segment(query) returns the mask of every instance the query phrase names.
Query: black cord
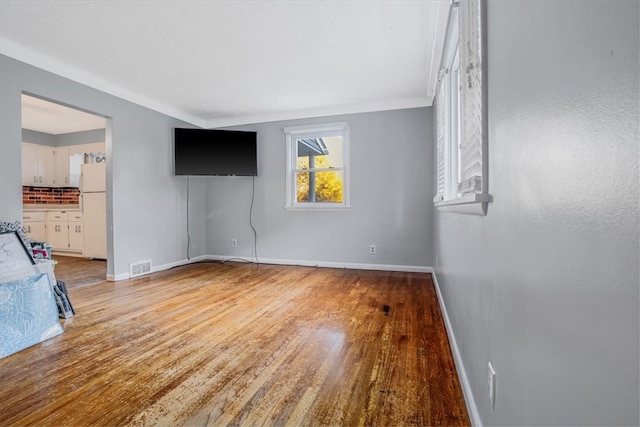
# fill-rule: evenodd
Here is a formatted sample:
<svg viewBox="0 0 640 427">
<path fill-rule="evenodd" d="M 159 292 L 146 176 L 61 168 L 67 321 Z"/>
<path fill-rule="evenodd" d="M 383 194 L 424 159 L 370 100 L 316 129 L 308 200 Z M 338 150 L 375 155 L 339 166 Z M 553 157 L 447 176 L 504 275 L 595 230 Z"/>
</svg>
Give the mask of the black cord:
<svg viewBox="0 0 640 427">
<path fill-rule="evenodd" d="M 189 221 L 189 175 L 187 175 L 187 189 L 186 208 L 186 212 L 187 218 L 186 216 L 187 232 L 187 259 L 190 260 L 189 250 L 190 246 L 190 242 Z"/>
<path fill-rule="evenodd" d="M 253 225 L 252 220 L 252 214 L 254 202 L 255 194 L 255 176 L 252 176 L 252 189 L 251 202 L 249 214 L 249 222 L 250 226 L 253 231 L 254 235 L 254 254 L 256 262 L 256 264 L 259 264 L 258 256 L 257 251 L 257 234 L 256 230 Z"/>
</svg>

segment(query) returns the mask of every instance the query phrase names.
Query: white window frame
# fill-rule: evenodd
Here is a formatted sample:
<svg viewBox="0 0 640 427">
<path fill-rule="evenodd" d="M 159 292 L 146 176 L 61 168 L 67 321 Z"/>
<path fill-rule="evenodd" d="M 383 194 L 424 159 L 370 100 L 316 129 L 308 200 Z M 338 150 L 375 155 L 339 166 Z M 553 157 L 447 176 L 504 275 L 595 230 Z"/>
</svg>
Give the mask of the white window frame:
<svg viewBox="0 0 640 427">
<path fill-rule="evenodd" d="M 485 0 L 454 0 L 451 4 L 436 96 L 436 194 L 433 201 L 438 210 L 481 215 L 486 215 L 487 205 L 491 200 L 488 190 L 487 136 L 486 113 L 486 71 L 485 60 L 482 56 L 486 52 L 485 39 Z M 467 79 L 477 86 L 472 90 L 467 88 L 468 83 Z M 480 117 L 480 120 L 469 120 L 465 121 L 465 117 Z M 479 104 L 470 101 L 478 99 L 478 90 L 480 100 Z M 465 173 L 472 177 L 464 177 Z"/>
<path fill-rule="evenodd" d="M 288 127 L 284 129 L 286 137 L 286 202 L 285 209 L 290 210 L 339 210 L 350 209 L 350 159 L 349 155 L 350 151 L 350 128 L 346 122 L 336 122 L 304 126 Z M 339 203 L 317 202 L 297 202 L 296 185 L 297 159 L 297 141 L 300 139 L 313 138 L 334 137 L 341 136 L 343 141 L 342 147 L 343 151 L 343 166 L 331 169 L 332 170 L 341 170 L 343 174 L 343 201 Z"/>
</svg>

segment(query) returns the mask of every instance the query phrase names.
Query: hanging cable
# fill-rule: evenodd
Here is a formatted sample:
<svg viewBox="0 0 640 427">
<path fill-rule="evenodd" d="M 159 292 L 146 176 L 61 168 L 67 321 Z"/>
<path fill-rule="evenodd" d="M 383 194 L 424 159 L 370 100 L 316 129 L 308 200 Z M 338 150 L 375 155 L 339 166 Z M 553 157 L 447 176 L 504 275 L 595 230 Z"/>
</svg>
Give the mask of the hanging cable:
<svg viewBox="0 0 640 427">
<path fill-rule="evenodd" d="M 252 214 L 254 202 L 255 194 L 255 176 L 252 176 L 252 187 L 251 202 L 249 214 L 249 222 L 250 226 L 253 231 L 254 235 L 254 255 L 256 264 L 259 264 L 258 256 L 257 251 L 257 232 L 252 222 Z"/>
<path fill-rule="evenodd" d="M 187 187 L 186 208 L 186 214 L 187 236 L 187 259 L 190 260 L 189 247 L 190 249 L 190 241 L 189 220 L 189 175 L 187 175 Z"/>
</svg>

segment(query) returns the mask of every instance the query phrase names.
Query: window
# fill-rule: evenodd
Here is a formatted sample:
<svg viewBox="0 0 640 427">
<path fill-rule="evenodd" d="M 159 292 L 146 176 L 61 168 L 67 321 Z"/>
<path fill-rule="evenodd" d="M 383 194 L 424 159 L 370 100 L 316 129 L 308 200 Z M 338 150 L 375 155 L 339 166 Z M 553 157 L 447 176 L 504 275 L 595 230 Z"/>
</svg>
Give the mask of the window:
<svg viewBox="0 0 640 427">
<path fill-rule="evenodd" d="M 342 209 L 350 207 L 349 198 L 349 128 L 345 122 L 285 128 L 287 165 L 286 204 L 286 209 Z"/>
<path fill-rule="evenodd" d="M 483 0 L 462 0 L 452 2 L 451 7 L 436 96 L 436 157 L 437 161 L 436 192 L 434 199 L 434 205 L 444 210 L 466 213 L 486 214 L 487 203 L 491 200 L 487 186 L 487 148 L 485 124 L 486 118 L 485 95 L 482 81 L 486 77 L 482 67 L 482 41 L 481 32 Z"/>
</svg>

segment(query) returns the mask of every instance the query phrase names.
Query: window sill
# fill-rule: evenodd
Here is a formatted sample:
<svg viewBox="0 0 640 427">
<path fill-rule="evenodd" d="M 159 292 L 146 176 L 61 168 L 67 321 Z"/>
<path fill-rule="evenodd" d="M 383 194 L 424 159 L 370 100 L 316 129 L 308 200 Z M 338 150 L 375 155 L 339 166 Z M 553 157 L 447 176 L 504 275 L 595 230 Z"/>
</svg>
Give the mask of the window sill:
<svg viewBox="0 0 640 427">
<path fill-rule="evenodd" d="M 475 193 L 471 194 L 467 194 L 454 199 L 440 201 L 433 204 L 439 211 L 475 215 L 486 216 L 487 208 L 488 203 L 492 201 L 491 195 L 483 193 Z"/>
<path fill-rule="evenodd" d="M 325 205 L 315 204 L 313 205 L 304 205 L 284 206 L 285 210 L 290 211 L 341 211 L 350 210 L 352 206 L 346 205 L 335 205 L 333 204 L 329 205 Z"/>
</svg>

